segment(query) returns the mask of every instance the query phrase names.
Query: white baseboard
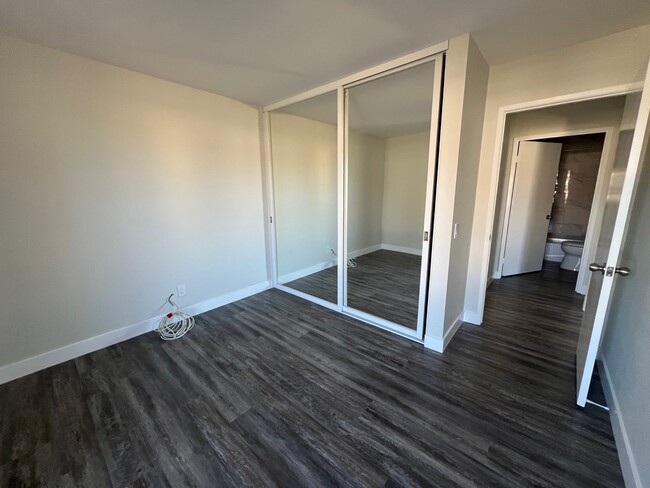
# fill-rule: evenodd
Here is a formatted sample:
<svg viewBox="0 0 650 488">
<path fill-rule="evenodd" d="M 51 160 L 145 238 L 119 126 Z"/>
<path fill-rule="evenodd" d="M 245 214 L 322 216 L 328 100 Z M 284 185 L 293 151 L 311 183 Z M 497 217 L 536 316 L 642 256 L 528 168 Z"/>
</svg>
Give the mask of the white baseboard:
<svg viewBox="0 0 650 488">
<path fill-rule="evenodd" d="M 353 258 L 354 258 L 377 251 L 382 249 L 382 245 L 381 244 L 377 244 L 372 246 L 360 249 L 356 251 L 348 252 L 348 259 Z"/>
<path fill-rule="evenodd" d="M 324 270 L 337 265 L 336 260 L 328 260 L 309 267 L 298 270 L 278 277 L 278 283 L 285 284 L 290 282 L 310 275 Z"/>
<path fill-rule="evenodd" d="M 336 260 L 328 260 L 312 266 L 295 271 L 278 277 L 278 284 L 284 284 L 305 277 L 337 265 Z M 421 255 L 421 249 L 410 248 L 401 246 L 397 246 L 386 244 L 378 244 L 347 253 L 348 255 L 348 259 L 353 259 L 363 255 L 382 250 L 386 250 L 411 254 L 417 255 Z"/>
<path fill-rule="evenodd" d="M 444 352 L 444 342 L 442 338 L 436 337 L 425 333 L 424 342 L 424 347 L 435 351 L 440 353 Z"/>
<path fill-rule="evenodd" d="M 598 363 L 602 372 L 601 381 L 609 409 L 610 419 L 615 439 L 620 463 L 626 488 L 641 488 L 642 486 L 640 477 L 634 455 L 631 448 L 626 428 L 620 410 L 619 404 L 612 383 L 610 374 L 605 361 L 601 360 Z"/>
<path fill-rule="evenodd" d="M 565 255 L 564 254 L 560 255 L 552 254 L 545 254 L 544 256 L 544 260 L 547 261 L 556 262 L 560 262 L 564 259 Z"/>
<path fill-rule="evenodd" d="M 475 325 L 481 325 L 482 323 L 482 319 L 481 315 L 477 312 L 469 311 L 465 311 L 463 314 L 463 321 Z"/>
<path fill-rule="evenodd" d="M 153 330 L 163 315 L 111 331 L 22 360 L 0 367 L 0 384 L 6 383 L 13 380 L 81 356 L 135 337 Z M 191 315 L 197 315 L 266 290 L 271 287 L 270 282 L 266 281 L 248 287 L 218 296 L 196 304 L 185 307 L 181 310 Z"/>
<path fill-rule="evenodd" d="M 451 341 L 453 337 L 463 322 L 464 317 L 464 313 L 461 313 L 454 321 L 449 329 L 447 330 L 442 338 L 437 337 L 429 335 L 425 335 L 424 342 L 424 346 L 429 349 L 442 353 Z"/>
<path fill-rule="evenodd" d="M 422 248 L 413 248 L 388 244 L 381 244 L 381 249 L 391 251 L 404 253 L 421 256 L 422 254 Z"/>
</svg>

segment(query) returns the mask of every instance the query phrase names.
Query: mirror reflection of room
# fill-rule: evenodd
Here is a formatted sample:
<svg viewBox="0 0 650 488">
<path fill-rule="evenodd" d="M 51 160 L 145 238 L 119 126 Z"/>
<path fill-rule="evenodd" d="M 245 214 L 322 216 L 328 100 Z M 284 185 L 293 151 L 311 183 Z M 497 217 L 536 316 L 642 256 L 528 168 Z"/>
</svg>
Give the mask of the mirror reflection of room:
<svg viewBox="0 0 650 488">
<path fill-rule="evenodd" d="M 433 63 L 427 63 L 350 88 L 347 95 L 348 118 L 347 145 L 348 170 L 347 181 L 347 306 L 402 326 L 415 330 L 418 318 L 423 241 L 424 223 L 429 154 L 429 146 L 434 68 Z"/>
<path fill-rule="evenodd" d="M 270 113 L 271 141 L 274 192 L 278 282 L 291 288 L 332 303 L 337 303 L 337 178 L 337 95 L 335 91 L 296 103 Z"/>
</svg>

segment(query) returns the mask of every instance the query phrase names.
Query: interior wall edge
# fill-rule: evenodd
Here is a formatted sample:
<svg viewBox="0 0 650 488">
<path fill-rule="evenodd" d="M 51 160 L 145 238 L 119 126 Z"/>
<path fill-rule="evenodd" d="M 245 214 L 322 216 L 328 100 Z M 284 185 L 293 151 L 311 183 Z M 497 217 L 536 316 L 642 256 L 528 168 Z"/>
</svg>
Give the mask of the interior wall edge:
<svg viewBox="0 0 650 488">
<path fill-rule="evenodd" d="M 454 205 L 456 192 L 463 110 L 470 36 L 466 34 L 450 40 L 446 60 L 444 78 L 444 101 L 442 106 L 438 163 L 436 180 L 435 209 L 433 224 L 430 269 L 436 270 L 435 277 L 432 273 L 429 282 L 428 306 L 426 324 L 425 347 L 427 343 L 427 335 L 437 340 L 443 340 L 451 254 Z M 443 351 L 442 344 L 431 349 Z"/>
<path fill-rule="evenodd" d="M 482 320 L 481 315 L 474 311 L 466 310 L 463 313 L 463 322 L 470 323 L 470 324 L 479 326 L 482 324 Z"/>
<path fill-rule="evenodd" d="M 164 315 L 160 315 L 137 323 L 125 326 L 70 344 L 27 358 L 0 367 L 0 385 L 30 374 L 87 354 L 133 338 L 152 331 Z M 268 280 L 185 307 L 180 310 L 193 316 L 210 311 L 233 302 L 246 298 L 271 288 L 271 284 Z"/>
<path fill-rule="evenodd" d="M 435 336 L 431 334 L 426 334 L 424 340 L 424 347 L 440 353 L 443 353 L 464 321 L 464 312 L 460 312 L 462 313 L 454 320 L 452 324 L 444 334 L 442 337 Z"/>
<path fill-rule="evenodd" d="M 598 362 L 599 371 L 602 372 L 601 381 L 603 389 L 609 409 L 609 414 L 620 463 L 626 487 L 635 488 L 642 488 L 641 480 L 634 454 L 632 450 L 623 417 L 622 417 L 619 404 L 611 378 L 606 359 L 602 350 Z"/>
</svg>

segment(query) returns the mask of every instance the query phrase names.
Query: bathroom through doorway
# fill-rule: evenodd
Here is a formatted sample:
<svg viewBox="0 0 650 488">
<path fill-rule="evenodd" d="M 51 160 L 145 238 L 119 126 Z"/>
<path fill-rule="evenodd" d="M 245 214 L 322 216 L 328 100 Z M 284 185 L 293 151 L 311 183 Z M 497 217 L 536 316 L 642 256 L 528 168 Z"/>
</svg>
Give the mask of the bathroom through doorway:
<svg viewBox="0 0 650 488">
<path fill-rule="evenodd" d="M 625 102 L 625 95 L 605 98 L 509 114 L 506 120 L 501 176 L 500 180 L 490 262 L 491 280 L 551 269 L 564 282 L 573 281 L 575 293 L 587 295 L 590 279 L 589 264 L 595 255 Z"/>
<path fill-rule="evenodd" d="M 564 281 L 575 281 L 575 291 L 585 296 L 588 286 L 588 264 L 583 255 L 588 256 L 592 246 L 584 246 L 587 238 L 592 242 L 597 235 L 600 216 L 596 188 L 601 168 L 605 169 L 606 163 L 603 158 L 606 132 L 595 132 L 557 137 L 541 138 L 528 138 L 516 141 L 514 145 L 512 168 L 507 197 L 504 234 L 501 245 L 500 273 L 502 277 L 557 268 Z"/>
</svg>

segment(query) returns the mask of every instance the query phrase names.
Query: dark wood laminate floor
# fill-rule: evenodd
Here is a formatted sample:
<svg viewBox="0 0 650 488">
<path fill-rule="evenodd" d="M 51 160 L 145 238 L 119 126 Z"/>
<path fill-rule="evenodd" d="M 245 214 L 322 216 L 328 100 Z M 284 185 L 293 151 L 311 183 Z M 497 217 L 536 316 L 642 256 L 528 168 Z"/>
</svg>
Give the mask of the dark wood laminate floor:
<svg viewBox="0 0 650 488">
<path fill-rule="evenodd" d="M 463 325 L 444 355 L 273 289 L 198 317 L 195 329 L 184 339 L 166 344 L 151 333 L 0 386 L 0 486 L 348 486 L 547 486 L 570 487 L 623 486 L 607 412 L 592 406 L 582 410 L 574 405 L 574 353 L 580 300 L 555 269 L 536 274 L 508 278 L 492 284 L 488 294 L 485 327 Z"/>
<path fill-rule="evenodd" d="M 421 256 L 386 250 L 380 250 L 354 258 L 358 266 L 348 268 L 348 306 L 415 330 L 417 324 Z M 337 303 L 337 267 L 333 267 L 285 284 L 290 287 L 333 303 Z"/>
</svg>

